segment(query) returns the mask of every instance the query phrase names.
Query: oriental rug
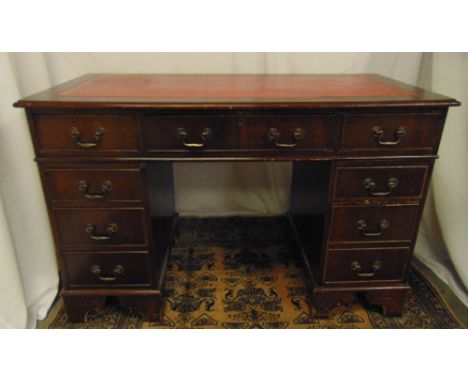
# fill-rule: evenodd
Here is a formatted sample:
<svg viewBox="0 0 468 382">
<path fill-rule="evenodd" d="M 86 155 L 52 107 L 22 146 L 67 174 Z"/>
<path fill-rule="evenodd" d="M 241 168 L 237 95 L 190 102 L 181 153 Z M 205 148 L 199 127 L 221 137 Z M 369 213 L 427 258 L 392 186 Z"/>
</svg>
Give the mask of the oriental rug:
<svg viewBox="0 0 468 382">
<path fill-rule="evenodd" d="M 358 298 L 350 307 L 339 306 L 333 310 L 329 319 L 315 319 L 311 310 L 307 282 L 302 267 L 302 263 L 286 218 L 184 218 L 180 220 L 180 234 L 170 254 L 164 290 L 164 320 L 159 323 L 143 322 L 137 313 L 120 307 L 112 298 L 103 310 L 88 313 L 86 322 L 78 324 L 69 324 L 62 300 L 58 298 L 48 317 L 38 324 L 39 328 L 223 328 L 231 329 L 262 328 L 268 329 L 304 328 L 462 328 L 460 324 L 429 281 L 413 266 L 408 281 L 412 288 L 408 295 L 403 315 L 399 317 L 388 318 L 381 314 L 379 307 L 368 306 Z"/>
</svg>

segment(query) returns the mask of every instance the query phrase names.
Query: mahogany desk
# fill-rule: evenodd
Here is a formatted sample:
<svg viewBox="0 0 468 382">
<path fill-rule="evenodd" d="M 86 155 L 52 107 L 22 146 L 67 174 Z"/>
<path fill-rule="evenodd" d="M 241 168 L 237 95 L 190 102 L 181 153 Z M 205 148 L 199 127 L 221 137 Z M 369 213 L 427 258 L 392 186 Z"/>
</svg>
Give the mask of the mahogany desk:
<svg viewBox="0 0 468 382">
<path fill-rule="evenodd" d="M 15 105 L 26 109 L 57 249 L 57 256 L 63 288 L 61 293 L 71 321 L 83 320 L 86 312 L 102 306 L 108 296 L 116 296 L 122 305 L 134 307 L 148 320 L 159 320 L 162 308 L 161 292 L 170 245 L 177 230 L 172 167 L 175 161 L 293 161 L 293 170 L 289 219 L 313 286 L 311 300 L 317 316 L 324 317 L 338 304 L 350 304 L 357 292 L 363 294 L 371 304 L 381 305 L 388 316 L 401 314 L 408 286 L 406 279 L 431 173 L 449 106 L 460 105 L 456 100 L 375 75 L 102 75 L 85 76 L 18 101 Z"/>
</svg>

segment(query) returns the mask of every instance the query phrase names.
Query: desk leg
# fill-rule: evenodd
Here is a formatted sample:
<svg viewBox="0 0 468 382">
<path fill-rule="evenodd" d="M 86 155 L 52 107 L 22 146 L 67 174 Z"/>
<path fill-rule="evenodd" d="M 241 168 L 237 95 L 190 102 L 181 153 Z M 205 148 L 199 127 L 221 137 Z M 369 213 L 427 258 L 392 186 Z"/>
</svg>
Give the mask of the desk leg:
<svg viewBox="0 0 468 382">
<path fill-rule="evenodd" d="M 108 295 L 62 295 L 66 311 L 70 322 L 77 323 L 84 322 L 88 313 L 95 310 L 100 310 L 104 309 Z M 126 296 L 122 295 L 117 297 L 120 306 L 129 308 L 141 315 L 143 321 L 160 322 L 162 317 L 163 303 L 163 299 L 159 296 L 155 295 L 139 296 Z"/>
<path fill-rule="evenodd" d="M 155 322 L 160 322 L 162 318 L 162 314 L 163 302 L 162 298 L 158 297 L 146 296 L 134 296 L 130 297 L 120 297 L 119 300 L 120 305 L 124 307 L 129 307 L 141 315 L 144 321 Z"/>
<path fill-rule="evenodd" d="M 84 322 L 86 318 L 87 313 L 94 310 L 99 310 L 104 308 L 107 296 L 86 296 L 82 295 L 72 296 L 63 296 L 62 296 L 69 321 L 73 323 L 77 323 Z"/>
<path fill-rule="evenodd" d="M 409 289 L 409 287 L 406 288 L 389 290 L 377 290 L 369 291 L 365 293 L 365 297 L 368 303 L 372 305 L 377 305 L 382 307 L 383 313 L 386 316 L 392 317 L 395 316 L 401 316 L 406 300 L 407 293 Z"/>
<path fill-rule="evenodd" d="M 350 307 L 354 300 L 355 296 L 354 292 L 328 292 L 314 291 L 311 297 L 312 314 L 314 318 L 323 319 L 328 319 L 332 310 L 338 306 L 344 305 L 345 306 Z"/>
<path fill-rule="evenodd" d="M 390 317 L 401 316 L 405 305 L 407 293 L 410 288 L 406 285 L 402 285 L 389 290 L 389 288 L 361 290 L 354 288 L 349 288 L 349 290 L 334 291 L 327 287 L 317 287 L 313 290 L 310 304 L 315 318 L 323 319 L 327 319 L 334 308 L 342 305 L 350 307 L 355 299 L 357 293 L 362 294 L 369 305 L 381 306 L 383 315 Z"/>
</svg>

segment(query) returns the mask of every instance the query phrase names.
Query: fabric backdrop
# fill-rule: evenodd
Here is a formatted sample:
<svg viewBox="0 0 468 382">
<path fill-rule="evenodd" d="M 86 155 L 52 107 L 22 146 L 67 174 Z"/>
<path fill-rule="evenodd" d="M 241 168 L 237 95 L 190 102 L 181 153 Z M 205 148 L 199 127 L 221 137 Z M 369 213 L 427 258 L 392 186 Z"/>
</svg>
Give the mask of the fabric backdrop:
<svg viewBox="0 0 468 382">
<path fill-rule="evenodd" d="M 463 103 L 463 107 L 450 110 L 440 150 L 441 159 L 437 162 L 415 254 L 446 281 L 467 305 L 468 261 L 466 254 L 468 245 L 467 224 L 468 188 L 466 172 L 468 161 L 466 146 L 468 142 L 468 54 L 376 53 L 0 53 L 0 156 L 0 267 L 2 274 L 0 281 L 0 327 L 34 327 L 37 319 L 43 319 L 58 291 L 58 277 L 52 238 L 31 142 L 23 110 L 13 108 L 12 104 L 19 98 L 89 72 L 138 73 L 353 73 L 374 72 L 413 84 L 417 84 L 457 98 Z M 291 168 L 290 163 L 212 163 L 208 164 L 178 163 L 175 168 L 176 206 L 181 215 L 263 215 L 284 213 L 288 209 Z"/>
</svg>

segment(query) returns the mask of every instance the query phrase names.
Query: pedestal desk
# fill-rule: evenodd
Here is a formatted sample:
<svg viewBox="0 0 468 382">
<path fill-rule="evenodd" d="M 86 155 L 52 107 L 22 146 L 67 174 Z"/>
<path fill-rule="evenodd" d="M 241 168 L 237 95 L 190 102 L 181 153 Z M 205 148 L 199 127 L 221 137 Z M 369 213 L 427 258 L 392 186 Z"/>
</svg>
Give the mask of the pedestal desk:
<svg viewBox="0 0 468 382">
<path fill-rule="evenodd" d="M 62 285 L 62 294 L 70 321 L 81 321 L 89 310 L 100 308 L 109 296 L 116 297 L 121 305 L 133 307 L 147 320 L 159 320 L 163 306 L 161 294 L 170 247 L 177 232 L 177 215 L 174 202 L 173 163 L 179 161 L 292 161 L 293 165 L 289 219 L 311 283 L 311 303 L 317 317 L 325 317 L 337 304 L 349 304 L 359 292 L 372 304 L 381 305 L 386 315 L 400 315 L 409 286 L 404 279 L 409 267 L 423 207 L 448 108 L 459 104 L 456 100 L 375 75 L 137 75 L 91 74 L 20 100 L 14 105 L 26 109 L 55 241 Z"/>
</svg>

